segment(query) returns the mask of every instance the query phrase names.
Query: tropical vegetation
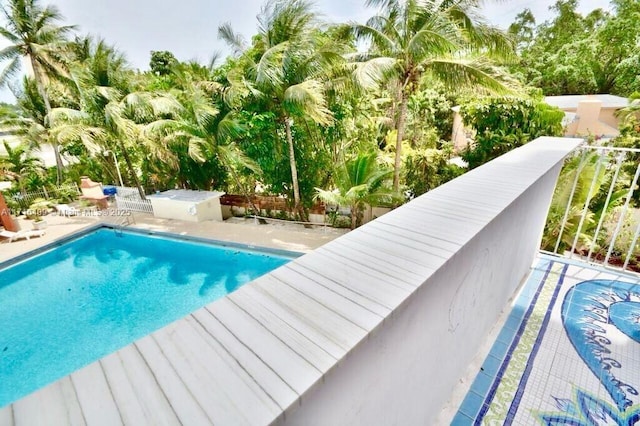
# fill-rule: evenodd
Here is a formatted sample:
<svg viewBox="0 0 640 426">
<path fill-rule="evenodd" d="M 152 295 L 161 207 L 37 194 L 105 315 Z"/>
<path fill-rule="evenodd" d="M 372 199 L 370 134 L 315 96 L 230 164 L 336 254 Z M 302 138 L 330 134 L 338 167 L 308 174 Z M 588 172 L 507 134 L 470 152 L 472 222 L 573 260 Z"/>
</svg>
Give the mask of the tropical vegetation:
<svg viewBox="0 0 640 426">
<path fill-rule="evenodd" d="M 3 0 L 0 35 L 9 45 L 0 51 L 0 84 L 10 85 L 16 97 L 15 105 L 0 105 L 1 130 L 23 140 L 19 147 L 7 145 L 0 169 L 13 184 L 13 193 L 78 180 L 83 174 L 102 182 L 118 183 L 116 160 L 121 161 L 123 184 L 138 188 L 141 199 L 150 192 L 172 188 L 219 190 L 244 196 L 254 213 L 259 213 L 252 199 L 258 193 L 286 198 L 292 218 L 308 220 L 310 207 L 320 199 L 334 208 L 348 207 L 350 227 L 358 226 L 363 210 L 372 204 L 396 206 L 541 135 L 561 135 L 563 113 L 543 102 L 543 95 L 610 91 L 627 97 L 639 89 L 638 2 L 631 0 L 614 0 L 612 12 L 597 10 L 584 17 L 576 11 L 577 0 L 558 0 L 553 7 L 554 18 L 539 25 L 526 9 L 506 32 L 488 24 L 479 13 L 480 1 L 365 0 L 377 12 L 364 23 L 327 24 L 309 0 L 266 0 L 258 19 L 258 31 L 246 40 L 229 23 L 221 23 L 217 33 L 233 54 L 204 63 L 179 61 L 171 51 L 151 51 L 148 71 L 133 70 L 122 51 L 98 37 L 79 33 L 73 25 L 67 25 L 59 10 L 38 0 Z M 457 106 L 474 135 L 472 145 L 457 153 L 451 143 L 452 107 Z M 32 160 L 38 148 L 51 145 L 57 165 L 46 170 Z M 618 144 L 635 145 L 633 110 Z M 17 74 L 24 57 L 31 66 L 24 77 Z"/>
</svg>

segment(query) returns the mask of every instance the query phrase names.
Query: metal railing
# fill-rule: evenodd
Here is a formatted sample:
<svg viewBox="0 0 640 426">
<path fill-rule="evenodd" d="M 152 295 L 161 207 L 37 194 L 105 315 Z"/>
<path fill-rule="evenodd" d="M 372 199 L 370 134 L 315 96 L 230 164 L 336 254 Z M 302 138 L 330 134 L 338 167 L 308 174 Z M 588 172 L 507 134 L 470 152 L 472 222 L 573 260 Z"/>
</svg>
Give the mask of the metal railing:
<svg viewBox="0 0 640 426">
<path fill-rule="evenodd" d="M 11 196 L 13 200 L 23 205 L 27 206 L 32 203 L 38 198 L 48 200 L 61 198 L 60 195 L 66 195 L 70 193 L 80 194 L 81 193 L 76 183 L 72 184 L 64 185 L 50 188 L 44 187 L 41 190 L 31 191 L 24 193 L 17 193 Z"/>
<path fill-rule="evenodd" d="M 115 198 L 116 205 L 118 210 L 132 211 L 153 214 L 153 210 L 151 202 L 148 200 L 143 200 L 139 198 L 127 197 L 116 195 Z"/>
<path fill-rule="evenodd" d="M 640 190 L 638 186 L 640 175 L 640 149 L 585 145 L 581 147 L 566 162 L 559 178 L 545 228 L 542 247 L 544 251 L 610 267 L 620 268 L 627 271 L 640 272 Z"/>
</svg>

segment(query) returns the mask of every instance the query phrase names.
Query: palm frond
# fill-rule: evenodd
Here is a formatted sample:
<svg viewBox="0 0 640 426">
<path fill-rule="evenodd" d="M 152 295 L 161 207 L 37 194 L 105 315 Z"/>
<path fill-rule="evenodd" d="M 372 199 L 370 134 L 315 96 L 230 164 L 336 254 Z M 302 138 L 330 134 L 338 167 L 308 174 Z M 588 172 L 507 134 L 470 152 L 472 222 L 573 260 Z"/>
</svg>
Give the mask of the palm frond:
<svg viewBox="0 0 640 426">
<path fill-rule="evenodd" d="M 510 88 L 507 81 L 501 78 L 503 74 L 501 71 L 485 60 L 479 59 L 435 58 L 425 64 L 425 71 L 430 73 L 440 81 L 447 87 L 453 89 L 458 89 L 462 87 L 475 87 L 480 89 L 484 89 L 491 93 L 500 94 L 507 94 L 513 92 L 513 88 Z"/>
<path fill-rule="evenodd" d="M 18 47 L 14 45 L 10 45 L 0 50 L 0 61 L 4 61 L 8 59 L 12 59 L 21 56 L 21 53 Z"/>
<path fill-rule="evenodd" d="M 232 27 L 230 22 L 222 23 L 218 28 L 218 39 L 221 39 L 226 42 L 228 46 L 232 49 L 234 55 L 238 56 L 247 49 L 247 44 L 245 38 L 240 34 L 235 32 Z"/>
<path fill-rule="evenodd" d="M 330 205 L 338 205 L 338 206 L 342 204 L 344 200 L 339 190 L 338 189 L 330 190 L 326 190 L 315 187 L 316 194 L 314 196 L 314 200 L 320 200 Z"/>
<path fill-rule="evenodd" d="M 462 48 L 458 42 L 460 35 L 455 26 L 445 20 L 433 18 L 428 21 L 417 31 L 413 34 L 408 43 L 407 50 L 411 55 L 416 63 L 420 63 L 426 58 L 454 53 Z"/>
<path fill-rule="evenodd" d="M 289 48 L 289 42 L 283 42 L 268 49 L 261 57 L 255 68 L 256 77 L 255 80 L 258 84 L 267 84 L 275 86 L 280 85 L 283 83 L 282 65 L 281 64 L 283 52 Z"/>
<path fill-rule="evenodd" d="M 70 108 L 53 108 L 49 114 L 48 118 L 51 125 L 53 127 L 62 123 L 75 123 L 86 122 L 89 118 L 86 112 L 72 109 Z"/>
<path fill-rule="evenodd" d="M 323 85 L 320 81 L 314 80 L 307 80 L 303 82 L 289 87 L 285 91 L 283 99 L 284 108 L 297 115 L 305 115 L 318 124 L 325 125 L 329 124 L 332 119 L 331 111 L 327 108 L 323 90 Z"/>
<path fill-rule="evenodd" d="M 372 42 L 378 52 L 388 53 L 393 52 L 398 50 L 397 43 L 381 30 L 372 26 L 356 24 L 351 26 L 351 29 L 356 38 L 360 40 Z"/>
<path fill-rule="evenodd" d="M 204 149 L 208 148 L 208 140 L 198 137 L 190 137 L 188 143 L 188 153 L 190 157 L 196 161 L 203 162 L 207 160 L 204 154 Z"/>
<path fill-rule="evenodd" d="M 219 145 L 217 148 L 218 157 L 226 167 L 243 168 L 248 169 L 256 175 L 261 175 L 262 171 L 258 163 L 249 157 L 234 143 L 231 143 L 227 145 Z"/>
<path fill-rule="evenodd" d="M 19 37 L 7 28 L 5 27 L 0 27 L 0 35 L 8 41 L 13 44 L 18 44 L 20 41 L 20 37 Z"/>
<path fill-rule="evenodd" d="M 19 73 L 21 65 L 21 57 L 14 57 L 9 63 L 3 70 L 0 74 L 0 88 L 6 85 Z"/>
<path fill-rule="evenodd" d="M 390 57 L 377 57 L 364 62 L 355 63 L 355 67 L 354 74 L 357 82 L 363 87 L 367 89 L 373 89 L 377 88 L 388 79 L 389 75 L 395 71 L 397 64 L 397 59 Z"/>
<path fill-rule="evenodd" d="M 243 131 L 245 127 L 230 113 L 217 123 L 217 131 L 216 138 L 219 143 L 230 141 L 239 138 Z"/>
<path fill-rule="evenodd" d="M 180 102 L 172 96 L 166 94 L 159 96 L 153 97 L 148 101 L 155 117 L 169 115 L 179 115 L 184 109 Z"/>
</svg>

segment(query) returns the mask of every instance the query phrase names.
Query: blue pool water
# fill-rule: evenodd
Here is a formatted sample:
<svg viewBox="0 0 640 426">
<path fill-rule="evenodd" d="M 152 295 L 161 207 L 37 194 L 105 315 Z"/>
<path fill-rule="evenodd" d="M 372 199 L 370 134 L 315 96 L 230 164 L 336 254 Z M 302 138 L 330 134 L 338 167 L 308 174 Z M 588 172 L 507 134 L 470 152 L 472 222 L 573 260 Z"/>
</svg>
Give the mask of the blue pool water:
<svg viewBox="0 0 640 426">
<path fill-rule="evenodd" d="M 265 252 L 252 251 L 154 236 L 129 233 L 116 234 L 113 230 L 100 229 L 0 271 L 0 408 L 146 335 L 231 292 L 243 284 L 288 262 L 290 258 Z"/>
</svg>

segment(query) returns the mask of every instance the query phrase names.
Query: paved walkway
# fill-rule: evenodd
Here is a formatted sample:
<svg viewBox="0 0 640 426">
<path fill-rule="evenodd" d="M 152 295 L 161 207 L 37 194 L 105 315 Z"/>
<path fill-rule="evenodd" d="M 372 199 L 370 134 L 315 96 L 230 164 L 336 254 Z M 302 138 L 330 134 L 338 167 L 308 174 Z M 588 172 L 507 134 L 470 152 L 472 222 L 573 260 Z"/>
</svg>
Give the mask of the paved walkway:
<svg viewBox="0 0 640 426">
<path fill-rule="evenodd" d="M 474 381 L 452 424 L 457 425 L 485 424 L 492 425 L 512 424 L 517 425 L 630 425 L 640 421 L 640 292 L 640 276 L 631 274 L 623 275 L 571 261 L 542 256 L 516 301 L 512 310 Z"/>
<path fill-rule="evenodd" d="M 318 227 L 307 229 L 301 225 L 287 224 L 268 224 L 264 225 L 256 224 L 251 219 L 231 218 L 224 222 L 218 222 L 208 221 L 196 223 L 165 219 L 159 219 L 147 214 L 136 213 L 132 216 L 134 222 L 130 226 L 138 228 L 200 237 L 300 252 L 308 252 L 344 234 L 348 230 Z M 115 223 L 122 219 L 118 216 L 114 216 L 114 211 L 108 210 L 101 216 L 81 216 L 65 217 L 52 214 L 45 217 L 48 224 L 45 235 L 27 240 L 20 240 L 10 243 L 6 240 L 0 242 L 0 263 L 16 256 L 38 248 L 57 239 L 101 222 L 110 223 Z M 32 229 L 32 222 L 23 218 L 18 218 L 21 229 Z"/>
</svg>

